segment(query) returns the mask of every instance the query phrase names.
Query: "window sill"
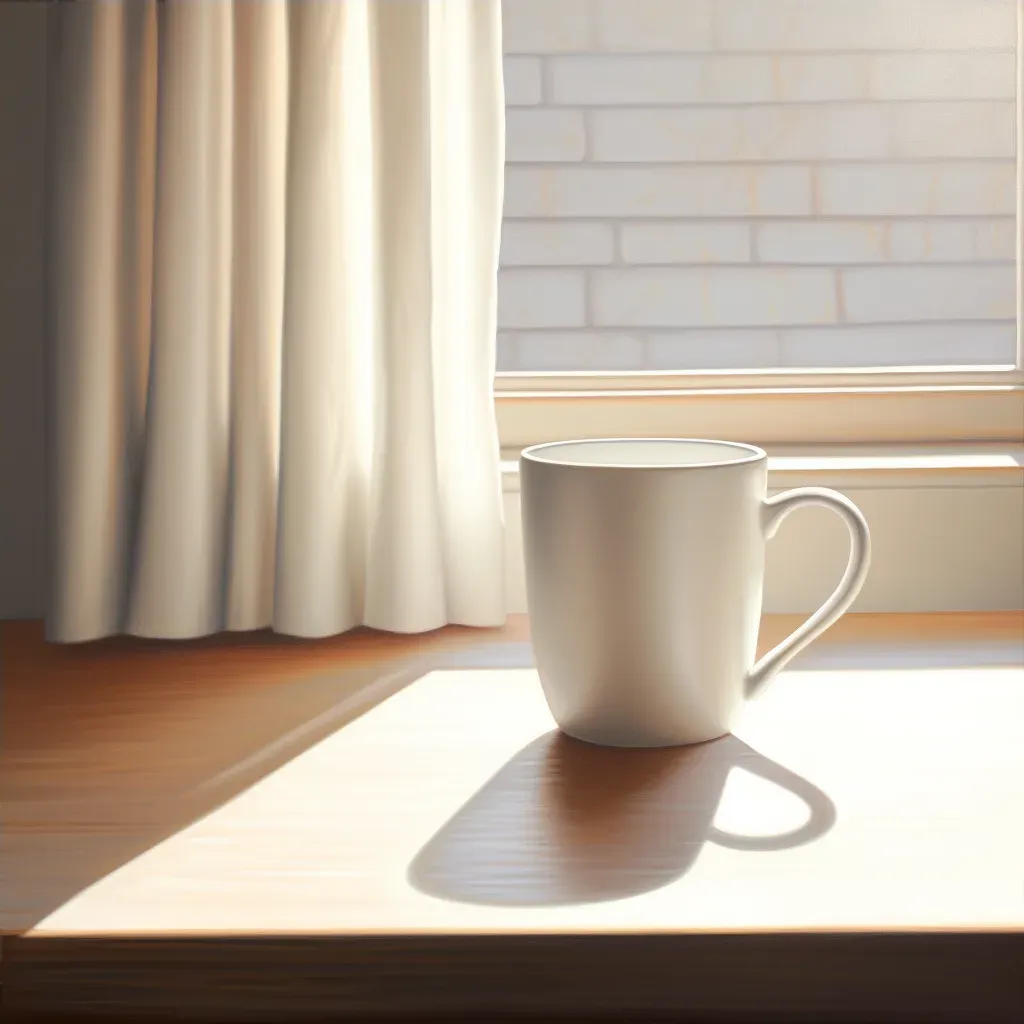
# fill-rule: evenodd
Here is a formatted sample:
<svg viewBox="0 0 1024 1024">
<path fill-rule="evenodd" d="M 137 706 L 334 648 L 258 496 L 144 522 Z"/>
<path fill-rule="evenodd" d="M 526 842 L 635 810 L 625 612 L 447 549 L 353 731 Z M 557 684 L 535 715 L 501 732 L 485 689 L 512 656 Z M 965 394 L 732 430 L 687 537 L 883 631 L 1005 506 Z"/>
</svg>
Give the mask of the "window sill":
<svg viewBox="0 0 1024 1024">
<path fill-rule="evenodd" d="M 1002 383 L 949 380 L 914 384 L 900 378 L 885 384 L 859 379 L 855 386 L 843 386 L 831 379 L 814 386 L 797 386 L 795 381 L 776 382 L 771 386 L 734 386 L 716 378 L 695 381 L 689 386 L 667 380 L 646 389 L 639 381 L 626 388 L 627 379 L 591 380 L 587 391 L 560 378 L 529 390 L 510 390 L 508 380 L 495 391 L 495 405 L 501 444 L 510 450 L 561 438 L 648 436 L 707 437 L 771 446 L 802 444 L 847 444 L 1024 443 L 1024 387 L 1013 372 Z"/>
<path fill-rule="evenodd" d="M 871 526 L 874 552 L 871 573 L 853 610 L 867 612 L 998 611 L 1024 607 L 1024 444 L 990 443 L 986 444 L 768 446 L 770 491 L 810 485 L 842 489 L 860 506 Z M 847 540 L 844 525 L 826 510 L 808 509 L 784 524 L 768 549 L 765 613 L 810 613 L 824 601 L 840 577 L 846 560 Z M 504 453 L 502 472 L 506 523 L 507 607 L 511 613 L 526 611 L 518 473 L 514 451 Z"/>
</svg>

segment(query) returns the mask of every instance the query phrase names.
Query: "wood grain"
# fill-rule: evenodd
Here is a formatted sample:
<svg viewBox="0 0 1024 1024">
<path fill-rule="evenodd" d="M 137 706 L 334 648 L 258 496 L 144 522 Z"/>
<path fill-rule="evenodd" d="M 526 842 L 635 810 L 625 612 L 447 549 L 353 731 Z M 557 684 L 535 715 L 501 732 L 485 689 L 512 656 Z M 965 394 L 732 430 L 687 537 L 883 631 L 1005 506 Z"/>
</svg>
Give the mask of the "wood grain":
<svg viewBox="0 0 1024 1024">
<path fill-rule="evenodd" d="M 0 725 L 0 791 L 3 795 L 0 840 L 0 935 L 25 931 L 78 892 L 203 815 L 321 737 L 334 730 L 466 644 L 478 644 L 496 631 L 449 629 L 413 638 L 361 630 L 328 640 L 298 641 L 267 633 L 231 634 L 188 642 L 155 642 L 124 637 L 70 647 L 45 643 L 40 622 L 0 623 L 0 667 L 4 673 Z"/>
<path fill-rule="evenodd" d="M 45 645 L 38 624 L 5 624 L 0 635 L 3 676 L 0 865 L 5 1012 L 179 1013 L 199 1019 L 258 1019 L 346 1013 L 675 1012 L 677 1019 L 1015 1021 L 1024 1020 L 1024 615 L 848 616 L 755 703 L 735 736 L 689 750 L 618 752 L 575 743 L 554 732 L 532 668 L 524 620 L 493 631 L 448 630 L 415 639 L 360 632 L 328 641 L 294 642 L 266 634 L 170 644 L 122 639 L 72 648 Z M 797 620 L 766 619 L 760 647 L 777 642 Z"/>
</svg>

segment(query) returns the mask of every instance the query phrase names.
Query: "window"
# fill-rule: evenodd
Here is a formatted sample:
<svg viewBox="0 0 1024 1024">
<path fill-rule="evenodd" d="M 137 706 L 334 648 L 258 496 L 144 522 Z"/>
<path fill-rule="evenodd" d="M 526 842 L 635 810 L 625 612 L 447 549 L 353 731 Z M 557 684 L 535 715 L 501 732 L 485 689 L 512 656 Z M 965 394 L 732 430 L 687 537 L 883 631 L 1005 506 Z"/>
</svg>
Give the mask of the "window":
<svg viewBox="0 0 1024 1024">
<path fill-rule="evenodd" d="M 500 278 L 496 408 L 505 464 L 511 610 L 523 609 L 515 457 L 524 445 L 567 437 L 696 436 L 757 443 L 768 449 L 771 488 L 816 484 L 841 488 L 858 502 L 870 522 L 877 557 L 855 610 L 904 611 L 1024 608 L 1024 362 L 1019 331 L 1020 31 L 1017 0 L 503 0 L 507 134 L 505 213 Z M 841 527 L 809 512 L 801 526 L 784 529 L 770 547 L 766 611 L 807 612 L 827 596 L 846 559 Z"/>
<path fill-rule="evenodd" d="M 562 0 L 554 3 L 506 0 L 507 182 L 502 252 L 500 369 L 507 371 L 710 370 L 728 368 L 1005 365 L 1015 362 L 1016 26 L 1014 0 Z"/>
<path fill-rule="evenodd" d="M 1010 0 L 504 0 L 507 120 L 507 171 L 499 297 L 498 382 L 502 439 L 507 448 L 566 434 L 687 432 L 691 420 L 704 426 L 697 433 L 774 443 L 1016 439 L 1024 409 L 1017 370 L 1017 5 Z M 826 389 L 833 401 L 813 407 L 796 399 Z M 769 407 L 752 392 L 775 391 Z"/>
</svg>

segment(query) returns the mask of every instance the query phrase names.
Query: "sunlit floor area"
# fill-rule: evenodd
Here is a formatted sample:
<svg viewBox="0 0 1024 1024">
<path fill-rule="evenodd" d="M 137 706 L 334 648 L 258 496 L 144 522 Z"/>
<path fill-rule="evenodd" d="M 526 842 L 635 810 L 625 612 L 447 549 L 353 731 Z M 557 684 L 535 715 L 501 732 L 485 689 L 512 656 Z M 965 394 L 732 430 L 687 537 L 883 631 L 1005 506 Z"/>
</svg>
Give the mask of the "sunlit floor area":
<svg viewBox="0 0 1024 1024">
<path fill-rule="evenodd" d="M 34 964 L 24 977 L 41 983 L 47 943 L 103 936 L 112 939 L 320 936 L 589 935 L 938 931 L 1024 933 L 1024 618 L 1010 614 L 984 616 L 850 616 L 747 709 L 736 734 L 693 748 L 612 751 L 568 739 L 555 730 L 530 658 L 525 622 L 514 620 L 502 631 L 449 630 L 418 641 L 369 634 L 310 644 L 263 637 L 170 646 L 126 640 L 73 649 L 48 647 L 34 625 L 8 625 L 3 635 L 4 677 L 0 925 L 10 966 L 4 1005 L 18 1007 L 18 949 Z M 793 620 L 782 618 L 763 624 L 762 649 L 789 630 Z"/>
</svg>

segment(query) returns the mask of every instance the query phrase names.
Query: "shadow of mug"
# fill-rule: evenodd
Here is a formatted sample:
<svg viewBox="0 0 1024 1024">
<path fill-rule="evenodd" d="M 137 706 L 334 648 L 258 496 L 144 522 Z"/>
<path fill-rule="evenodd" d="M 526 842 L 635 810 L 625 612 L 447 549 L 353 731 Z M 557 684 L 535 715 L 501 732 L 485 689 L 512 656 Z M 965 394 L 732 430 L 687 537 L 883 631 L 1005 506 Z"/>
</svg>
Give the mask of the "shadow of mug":
<svg viewBox="0 0 1024 1024">
<path fill-rule="evenodd" d="M 827 832 L 836 820 L 833 802 L 818 788 L 730 735 L 699 745 L 668 748 L 613 748 L 584 743 L 557 731 L 540 736 L 517 754 L 468 801 L 423 847 L 409 867 L 409 883 L 425 894 L 458 902 L 512 906 L 565 905 L 623 898 L 660 888 L 687 873 L 707 841 L 738 850 L 778 850 L 809 843 Z M 799 828 L 779 835 L 743 836 L 722 831 L 713 824 L 728 776 L 734 767 L 752 773 L 790 792 L 808 804 L 810 818 Z"/>
</svg>

